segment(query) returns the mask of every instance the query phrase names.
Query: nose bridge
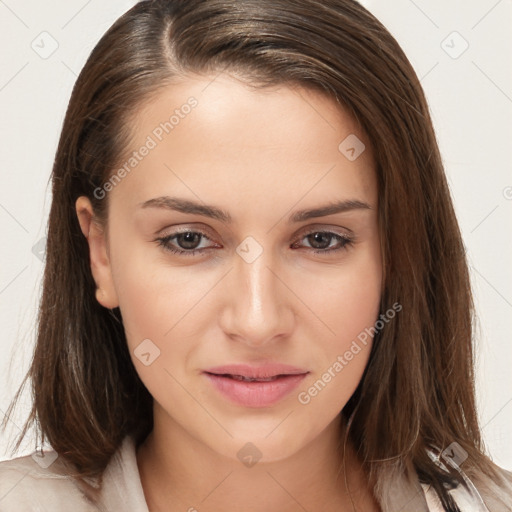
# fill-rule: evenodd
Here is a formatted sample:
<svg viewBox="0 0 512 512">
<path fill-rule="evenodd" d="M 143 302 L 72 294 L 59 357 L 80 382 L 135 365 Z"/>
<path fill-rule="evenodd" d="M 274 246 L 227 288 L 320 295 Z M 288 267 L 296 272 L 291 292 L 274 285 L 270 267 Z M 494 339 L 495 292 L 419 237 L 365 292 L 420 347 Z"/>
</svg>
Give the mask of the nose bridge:
<svg viewBox="0 0 512 512">
<path fill-rule="evenodd" d="M 256 321 L 260 315 L 262 321 L 264 316 L 267 322 L 271 320 L 270 315 L 276 307 L 278 302 L 275 287 L 275 275 L 270 271 L 269 258 L 261 256 L 250 264 L 243 262 L 239 262 L 239 274 L 246 283 L 246 292 L 241 294 L 247 298 L 247 302 L 248 312 L 253 315 Z"/>
<path fill-rule="evenodd" d="M 259 344 L 269 340 L 278 335 L 284 334 L 290 326 L 288 322 L 291 315 L 286 303 L 285 286 L 280 282 L 279 273 L 271 249 L 267 249 L 253 239 L 247 238 L 237 249 L 228 292 L 228 302 L 230 311 L 228 325 L 223 326 L 227 332 L 238 335 L 251 344 Z"/>
</svg>

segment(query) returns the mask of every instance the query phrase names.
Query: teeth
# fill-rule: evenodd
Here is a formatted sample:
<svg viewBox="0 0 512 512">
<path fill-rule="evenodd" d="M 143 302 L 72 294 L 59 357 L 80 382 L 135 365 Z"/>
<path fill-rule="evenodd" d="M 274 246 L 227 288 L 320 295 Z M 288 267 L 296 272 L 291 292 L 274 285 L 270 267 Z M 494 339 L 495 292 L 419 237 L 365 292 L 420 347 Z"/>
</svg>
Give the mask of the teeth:
<svg viewBox="0 0 512 512">
<path fill-rule="evenodd" d="M 256 381 L 269 382 L 277 379 L 280 376 L 275 376 L 267 378 L 251 378 L 243 376 L 237 375 L 231 375 L 232 378 L 236 380 L 247 382 L 254 382 Z"/>
</svg>

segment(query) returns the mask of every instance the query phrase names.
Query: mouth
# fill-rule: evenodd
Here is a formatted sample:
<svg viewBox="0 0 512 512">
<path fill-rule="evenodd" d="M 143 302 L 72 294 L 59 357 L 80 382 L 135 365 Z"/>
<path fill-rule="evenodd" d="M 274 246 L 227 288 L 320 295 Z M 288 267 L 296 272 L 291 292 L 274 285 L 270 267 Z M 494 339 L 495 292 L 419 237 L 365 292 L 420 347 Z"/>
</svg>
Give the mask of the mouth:
<svg viewBox="0 0 512 512">
<path fill-rule="evenodd" d="M 250 379 L 263 381 L 270 380 L 283 376 L 305 374 L 310 372 L 305 369 L 287 364 L 277 363 L 268 363 L 263 365 L 255 366 L 247 364 L 235 364 L 225 365 L 209 368 L 204 372 L 210 374 L 231 377 L 238 380 L 245 379 Z"/>
<path fill-rule="evenodd" d="M 271 382 L 276 380 L 280 378 L 290 376 L 287 374 L 281 374 L 270 377 L 258 377 L 254 378 L 241 375 L 225 374 L 218 374 L 207 372 L 205 372 L 211 374 L 209 375 L 214 375 L 244 382 Z"/>
<path fill-rule="evenodd" d="M 230 365 L 221 367 L 211 368 L 203 372 L 209 381 L 220 394 L 232 402 L 245 407 L 259 408 L 272 406 L 287 396 L 309 374 L 308 370 L 286 365 L 273 364 L 257 367 L 246 365 Z"/>
</svg>

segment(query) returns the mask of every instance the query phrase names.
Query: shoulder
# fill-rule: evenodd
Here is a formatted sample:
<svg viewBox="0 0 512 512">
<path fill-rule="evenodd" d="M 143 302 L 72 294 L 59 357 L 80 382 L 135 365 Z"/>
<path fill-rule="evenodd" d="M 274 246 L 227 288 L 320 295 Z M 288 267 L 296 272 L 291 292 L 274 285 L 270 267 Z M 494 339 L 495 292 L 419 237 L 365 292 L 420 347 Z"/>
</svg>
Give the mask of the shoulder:
<svg viewBox="0 0 512 512">
<path fill-rule="evenodd" d="M 498 478 L 491 478 L 484 474 L 478 471 L 470 470 L 466 474 L 460 467 L 459 469 L 467 486 L 459 485 L 448 492 L 462 511 L 483 512 L 512 512 L 512 472 L 506 470 L 498 466 L 493 465 Z M 428 485 L 422 484 L 427 502 L 429 511 L 436 512 L 442 512 L 444 510 L 437 495 Z"/>
<path fill-rule="evenodd" d="M 133 438 L 128 436 L 123 441 L 117 452 L 113 455 L 103 474 L 101 485 L 90 479 L 79 480 L 73 477 L 73 472 L 68 463 L 53 450 L 45 451 L 43 458 L 36 453 L 0 463 L 0 512 L 75 512 L 121 511 L 126 512 L 148 512 L 138 470 L 136 455 L 136 446 Z"/>
<path fill-rule="evenodd" d="M 494 464 L 494 468 L 497 474 L 497 478 L 490 478 L 481 474 L 472 475 L 471 477 L 479 491 L 481 496 L 489 511 L 496 512 L 507 511 L 512 512 L 512 472 L 498 466 Z"/>
<path fill-rule="evenodd" d="M 44 457 L 38 453 L 0 462 L 0 512 L 70 512 L 88 512 L 97 511 L 97 508 L 91 505 L 77 486 L 73 478 L 69 477 L 69 470 L 54 450 L 44 451 Z"/>
<path fill-rule="evenodd" d="M 413 510 L 417 512 L 446 512 L 437 494 L 430 484 L 420 482 L 416 469 L 410 464 L 406 470 L 396 461 L 382 466 L 377 470 L 375 492 L 383 512 L 395 512 L 399 510 Z M 462 512 L 512 512 L 512 472 L 506 470 L 493 464 L 496 475 L 492 478 L 467 463 L 468 468 L 455 467 L 461 475 L 466 485 L 459 484 L 454 488 L 447 491 Z M 443 461 L 430 454 L 434 463 L 445 469 Z"/>
</svg>

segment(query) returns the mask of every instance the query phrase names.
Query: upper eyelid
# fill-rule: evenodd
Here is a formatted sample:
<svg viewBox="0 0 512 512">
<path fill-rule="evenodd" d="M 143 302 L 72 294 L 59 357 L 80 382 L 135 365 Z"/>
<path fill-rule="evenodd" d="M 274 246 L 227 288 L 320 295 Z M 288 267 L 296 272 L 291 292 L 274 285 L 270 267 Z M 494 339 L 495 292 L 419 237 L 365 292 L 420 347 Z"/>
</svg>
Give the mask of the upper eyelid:
<svg viewBox="0 0 512 512">
<path fill-rule="evenodd" d="M 347 227 L 327 227 L 321 224 L 313 224 L 313 225 L 300 228 L 296 231 L 293 237 L 314 232 L 331 232 L 335 234 L 339 234 L 341 236 L 354 236 L 354 231 Z M 167 234 L 163 229 L 164 234 L 158 236 L 161 238 L 171 237 L 178 234 L 190 232 L 196 232 L 201 234 L 211 240 L 212 238 L 209 234 L 208 230 L 202 228 L 190 226 L 190 227 L 184 226 L 186 227 L 179 228 Z M 338 232 L 340 229 L 349 233 Z"/>
</svg>

